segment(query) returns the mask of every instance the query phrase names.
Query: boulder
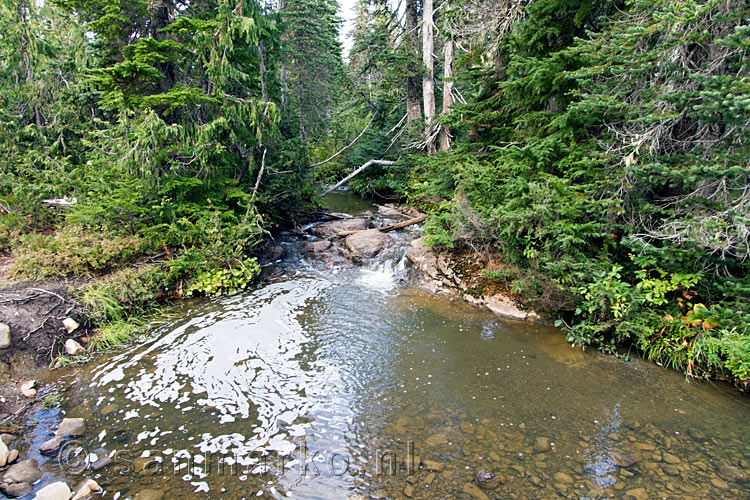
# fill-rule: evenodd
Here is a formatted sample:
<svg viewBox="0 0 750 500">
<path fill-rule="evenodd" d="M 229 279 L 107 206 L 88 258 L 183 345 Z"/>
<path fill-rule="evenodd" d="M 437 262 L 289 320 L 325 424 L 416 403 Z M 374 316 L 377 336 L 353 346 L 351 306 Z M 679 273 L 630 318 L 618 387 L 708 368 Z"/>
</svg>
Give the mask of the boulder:
<svg viewBox="0 0 750 500">
<path fill-rule="evenodd" d="M 86 430 L 85 422 L 83 418 L 64 418 L 60 424 L 55 434 L 56 437 L 65 437 L 69 436 L 73 437 L 82 436 Z"/>
<path fill-rule="evenodd" d="M 80 345 L 76 340 L 72 339 L 67 339 L 64 345 L 64 349 L 67 355 L 75 356 L 85 353 L 85 348 Z"/>
<path fill-rule="evenodd" d="M 332 247 L 332 243 L 330 240 L 322 240 L 305 244 L 305 248 L 312 253 L 320 253 L 325 251 Z"/>
<path fill-rule="evenodd" d="M 69 486 L 65 482 L 59 481 L 50 484 L 44 487 L 37 492 L 33 500 L 69 500 L 72 494 Z"/>
<path fill-rule="evenodd" d="M 371 229 L 364 231 L 360 231 L 346 237 L 345 243 L 347 247 L 355 256 L 364 257 L 372 257 L 376 255 L 392 241 L 391 237 L 386 234 L 376 229 Z"/>
<path fill-rule="evenodd" d="M 358 218 L 348 219 L 340 220 L 319 224 L 311 228 L 310 232 L 322 238 L 327 239 L 338 236 L 342 233 L 353 231 L 359 231 L 368 229 L 368 222 L 366 219 Z"/>
<path fill-rule="evenodd" d="M 11 346 L 11 338 L 10 329 L 9 325 L 4 323 L 0 323 L 0 349 L 5 349 Z"/>
</svg>

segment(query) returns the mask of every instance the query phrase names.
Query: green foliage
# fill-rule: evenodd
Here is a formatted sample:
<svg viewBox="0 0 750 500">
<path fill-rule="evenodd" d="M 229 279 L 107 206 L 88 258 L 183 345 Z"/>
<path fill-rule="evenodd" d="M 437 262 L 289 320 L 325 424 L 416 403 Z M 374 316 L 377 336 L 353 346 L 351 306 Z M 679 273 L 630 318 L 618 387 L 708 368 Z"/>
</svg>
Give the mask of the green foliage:
<svg viewBox="0 0 750 500">
<path fill-rule="evenodd" d="M 197 293 L 208 296 L 219 296 L 246 288 L 251 281 L 260 273 L 260 267 L 255 257 L 242 262 L 240 262 L 237 267 L 224 269 L 219 269 L 201 272 L 186 291 L 186 296 L 192 296 Z"/>
<path fill-rule="evenodd" d="M 58 408 L 61 404 L 61 399 L 60 395 L 56 392 L 49 392 L 43 397 L 41 407 L 45 410 L 49 410 L 54 408 Z"/>
</svg>

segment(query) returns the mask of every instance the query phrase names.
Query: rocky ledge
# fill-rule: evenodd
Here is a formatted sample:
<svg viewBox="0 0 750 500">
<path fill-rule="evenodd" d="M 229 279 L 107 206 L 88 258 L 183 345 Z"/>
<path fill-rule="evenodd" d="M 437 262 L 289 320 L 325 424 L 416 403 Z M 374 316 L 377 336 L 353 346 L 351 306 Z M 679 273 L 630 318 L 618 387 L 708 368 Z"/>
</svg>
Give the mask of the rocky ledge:
<svg viewBox="0 0 750 500">
<path fill-rule="evenodd" d="M 508 293 L 489 286 L 481 271 L 489 266 L 485 258 L 472 252 L 461 254 L 431 249 L 425 243 L 423 237 L 413 241 L 406 254 L 409 261 L 413 264 L 418 282 L 426 288 L 434 292 L 462 298 L 472 304 L 485 307 L 502 317 L 515 320 L 540 322 L 543 318 L 533 310 L 526 310 Z"/>
</svg>

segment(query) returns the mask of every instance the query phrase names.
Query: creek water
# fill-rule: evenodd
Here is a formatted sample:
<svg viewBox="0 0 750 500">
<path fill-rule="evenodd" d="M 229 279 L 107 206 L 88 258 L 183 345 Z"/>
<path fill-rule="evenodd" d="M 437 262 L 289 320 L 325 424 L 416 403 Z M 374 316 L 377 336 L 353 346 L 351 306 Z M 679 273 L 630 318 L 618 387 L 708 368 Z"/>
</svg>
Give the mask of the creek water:
<svg viewBox="0 0 750 500">
<path fill-rule="evenodd" d="M 750 498 L 750 483 L 736 481 L 732 474 L 750 471 L 749 400 L 727 387 L 694 381 L 640 360 L 627 361 L 569 347 L 558 329 L 507 321 L 459 301 L 432 295 L 411 283 L 403 256 L 405 244 L 420 231 L 414 227 L 396 236 L 402 245 L 382 259 L 361 265 L 329 266 L 305 255 L 298 240 L 285 241 L 288 256 L 278 264 L 277 277 L 232 296 L 186 301 L 175 306 L 167 318 L 151 326 L 145 340 L 98 356 L 87 365 L 55 370 L 48 381 L 65 387 L 60 409 L 35 410 L 29 418 L 24 455 L 39 460 L 46 475 L 36 488 L 55 480 L 97 479 L 109 499 L 164 494 L 164 498 L 296 498 L 305 499 L 410 498 Z M 35 451 L 63 416 L 86 418 L 87 434 L 76 442 L 86 451 L 78 456 L 67 448 L 63 460 L 39 456 Z M 334 211 L 360 213 L 373 207 L 343 193 L 328 198 Z M 476 475 L 489 472 L 502 482 L 495 490 L 478 490 Z"/>
</svg>

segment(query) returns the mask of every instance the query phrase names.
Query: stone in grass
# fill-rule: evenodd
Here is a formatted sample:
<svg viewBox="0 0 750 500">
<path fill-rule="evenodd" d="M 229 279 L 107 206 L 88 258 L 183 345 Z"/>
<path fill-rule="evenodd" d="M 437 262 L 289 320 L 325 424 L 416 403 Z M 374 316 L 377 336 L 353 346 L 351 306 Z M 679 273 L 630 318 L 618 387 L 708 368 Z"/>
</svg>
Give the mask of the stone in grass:
<svg viewBox="0 0 750 500">
<path fill-rule="evenodd" d="M 64 418 L 60 424 L 55 434 L 56 437 L 75 437 L 84 435 L 86 430 L 85 422 L 83 418 Z"/>
</svg>

